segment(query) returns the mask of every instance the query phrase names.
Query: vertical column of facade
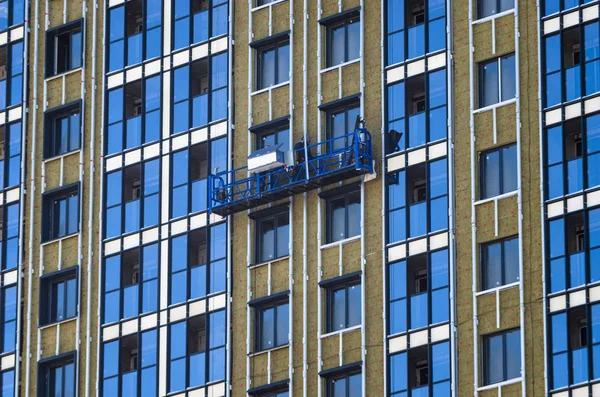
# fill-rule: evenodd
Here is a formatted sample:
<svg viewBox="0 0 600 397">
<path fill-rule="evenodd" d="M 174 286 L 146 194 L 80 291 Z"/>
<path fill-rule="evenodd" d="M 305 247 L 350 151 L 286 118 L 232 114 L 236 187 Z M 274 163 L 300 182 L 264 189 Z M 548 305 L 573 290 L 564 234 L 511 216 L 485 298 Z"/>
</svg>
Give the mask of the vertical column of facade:
<svg viewBox="0 0 600 397">
<path fill-rule="evenodd" d="M 23 333 L 22 320 L 23 314 L 21 300 L 23 292 L 23 262 L 24 242 L 23 237 L 25 186 L 24 164 L 25 158 L 25 142 L 27 102 L 27 81 L 29 56 L 28 33 L 28 2 L 20 0 L 14 0 L 6 3 L 3 7 L 4 16 L 0 25 L 0 136 L 2 140 L 1 153 L 3 171 L 0 180 L 1 187 L 0 210 L 1 221 L 0 230 L 2 234 L 1 242 L 0 265 L 2 285 L 0 293 L 0 302 L 2 306 L 2 349 L 0 353 L 0 385 L 7 395 L 16 395 L 19 389 L 22 337 Z"/>
<path fill-rule="evenodd" d="M 545 237 L 544 241 L 546 324 L 547 389 L 550 396 L 574 396 L 582 394 L 596 395 L 600 393 L 600 361 L 598 339 L 599 306 L 597 264 L 599 256 L 600 210 L 599 174 L 600 149 L 598 138 L 599 115 L 598 96 L 599 89 L 597 65 L 599 61 L 596 52 L 598 44 L 595 38 L 599 36 L 598 5 L 575 2 L 562 2 L 544 1 L 539 6 L 540 57 L 540 91 L 541 173 L 542 212 Z"/>
<path fill-rule="evenodd" d="M 448 105 L 452 94 L 448 82 L 448 70 L 447 33 L 449 29 L 446 1 L 384 1 L 383 52 L 382 82 L 385 98 L 383 111 L 385 119 L 382 129 L 384 161 L 385 170 L 382 182 L 384 196 L 383 229 L 385 258 L 383 262 L 385 275 L 385 319 L 384 336 L 386 375 L 386 395 L 455 395 L 452 351 L 454 342 L 453 294 L 455 261 L 450 246 L 453 242 L 452 223 L 453 199 L 448 196 L 452 179 L 450 122 L 453 110 Z"/>
<path fill-rule="evenodd" d="M 104 145 L 103 184 L 101 282 L 98 296 L 101 304 L 100 394 L 106 396 L 168 395 L 187 396 L 223 396 L 227 394 L 228 290 L 227 224 L 224 218 L 208 214 L 207 175 L 228 170 L 230 54 L 230 6 L 227 1 L 116 0 L 106 6 Z"/>
<path fill-rule="evenodd" d="M 530 15 L 534 10 L 530 4 L 515 2 L 502 3 L 482 0 L 459 5 L 454 12 L 456 114 L 469 114 L 469 118 L 457 118 L 455 126 L 456 222 L 457 268 L 463 271 L 457 278 L 457 318 L 472 317 L 472 322 L 459 324 L 458 330 L 461 340 L 471 340 L 472 344 L 462 342 L 459 354 L 459 376 L 473 379 L 472 389 L 465 385 L 461 392 L 476 395 L 515 393 L 524 396 L 536 392 L 543 373 L 540 357 L 543 330 L 537 320 L 542 316 L 538 301 L 542 293 L 536 278 L 541 278 L 541 269 L 536 265 L 540 260 L 541 253 L 535 242 L 541 238 L 536 206 L 539 197 L 534 187 L 536 183 L 530 172 L 538 166 L 539 153 L 535 146 L 537 125 L 529 110 L 536 107 L 535 90 L 529 90 L 538 63 L 530 55 L 537 47 L 535 36 L 522 33 L 531 31 Z"/>
<path fill-rule="evenodd" d="M 247 348 L 233 350 L 232 371 L 246 369 L 244 378 L 232 379 L 234 396 L 333 395 L 337 393 L 377 394 L 382 392 L 379 360 L 366 361 L 366 345 L 375 358 L 380 354 L 379 340 L 365 331 L 381 327 L 381 290 L 376 287 L 381 276 L 378 267 L 372 270 L 368 265 L 380 261 L 380 206 L 367 204 L 380 202 L 379 185 L 371 182 L 373 176 L 341 177 L 334 174 L 345 165 L 345 148 L 354 143 L 349 135 L 354 131 L 358 115 L 377 126 L 379 122 L 380 89 L 377 76 L 369 75 L 364 70 L 380 70 L 379 59 L 365 59 L 365 48 L 379 52 L 379 39 L 365 39 L 366 19 L 377 20 L 380 10 L 357 1 L 312 3 L 287 1 L 260 2 L 249 1 L 236 9 L 235 24 L 237 32 L 235 66 L 236 132 L 233 146 L 235 169 L 226 179 L 234 188 L 223 193 L 216 210 L 232 213 L 232 271 L 236 279 L 232 307 L 233 345 Z M 247 170 L 259 155 L 279 151 L 293 155 L 285 171 L 261 169 L 256 172 Z M 327 178 L 316 178 L 319 173 L 327 173 Z M 373 288 L 366 288 L 367 281 L 372 282 Z"/>
<path fill-rule="evenodd" d="M 27 122 L 28 159 L 27 178 L 30 182 L 28 220 L 24 225 L 28 230 L 28 243 L 23 262 L 27 292 L 24 302 L 24 364 L 21 368 L 21 393 L 65 393 L 88 395 L 95 381 L 90 357 L 96 354 L 90 342 L 96 338 L 94 313 L 98 310 L 88 290 L 95 280 L 92 267 L 93 248 L 97 242 L 95 215 L 99 201 L 94 196 L 94 185 L 99 185 L 99 177 L 94 171 L 94 164 L 100 153 L 95 146 L 97 126 L 101 125 L 95 116 L 101 104 L 94 101 L 100 94 L 96 89 L 96 56 L 92 57 L 90 49 L 96 48 L 100 37 L 97 33 L 96 3 L 88 8 L 86 2 L 75 4 L 66 2 L 51 10 L 49 4 L 36 1 L 30 5 L 34 16 L 33 37 L 28 38 L 33 49 L 28 59 L 33 69 L 32 84 L 26 87 L 31 90 L 30 118 Z M 11 136 L 9 142 L 16 143 L 15 138 Z M 84 179 L 85 172 L 89 172 L 88 178 Z"/>
</svg>

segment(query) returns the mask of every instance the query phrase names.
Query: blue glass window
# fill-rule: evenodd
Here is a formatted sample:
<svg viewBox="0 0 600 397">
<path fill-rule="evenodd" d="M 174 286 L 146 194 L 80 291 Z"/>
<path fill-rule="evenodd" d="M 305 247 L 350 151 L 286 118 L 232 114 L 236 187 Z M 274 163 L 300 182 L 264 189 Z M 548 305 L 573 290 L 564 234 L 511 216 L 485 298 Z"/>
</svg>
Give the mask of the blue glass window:
<svg viewBox="0 0 600 397">
<path fill-rule="evenodd" d="M 174 35 L 173 44 L 175 50 L 182 48 L 187 47 L 191 44 L 202 42 L 207 40 L 211 37 L 215 37 L 226 33 L 228 28 L 227 19 L 227 3 L 222 0 L 218 0 L 209 2 L 201 2 L 186 0 L 174 0 Z M 209 17 L 212 19 L 212 25 L 208 25 Z"/>
</svg>

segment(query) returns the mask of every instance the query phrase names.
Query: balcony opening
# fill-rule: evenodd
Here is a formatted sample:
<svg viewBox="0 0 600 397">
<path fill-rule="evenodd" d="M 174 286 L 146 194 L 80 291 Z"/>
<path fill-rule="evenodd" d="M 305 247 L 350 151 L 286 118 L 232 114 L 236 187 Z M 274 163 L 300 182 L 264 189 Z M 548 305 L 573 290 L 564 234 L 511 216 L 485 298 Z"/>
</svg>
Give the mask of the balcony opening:
<svg viewBox="0 0 600 397">
<path fill-rule="evenodd" d="M 563 32 L 563 59 L 564 67 L 567 68 L 574 66 L 579 65 L 581 60 L 580 53 L 580 47 L 579 28 L 573 28 Z"/>
<path fill-rule="evenodd" d="M 133 249 L 134 250 L 125 251 L 122 256 L 121 275 L 121 279 L 123 287 L 127 287 L 133 285 L 137 285 L 139 281 L 139 250 Z"/>
<path fill-rule="evenodd" d="M 426 254 L 410 257 L 407 262 L 407 290 L 410 301 L 410 329 L 415 329 L 425 327 L 428 323 L 428 290 L 429 286 L 428 279 L 427 258 Z"/>
<path fill-rule="evenodd" d="M 1 126 L 0 127 L 0 161 L 4 160 L 5 158 L 5 126 L 3 125 Z"/>
<path fill-rule="evenodd" d="M 407 18 L 406 25 L 409 28 L 416 25 L 424 23 L 425 19 L 425 9 L 423 0 L 410 0 L 406 2 L 406 8 L 407 12 L 406 17 Z"/>
<path fill-rule="evenodd" d="M 140 271 L 139 250 L 136 249 L 123 252 L 121 259 L 121 282 L 123 294 L 123 318 L 129 318 L 137 316 L 139 313 L 139 285 Z"/>
<path fill-rule="evenodd" d="M 588 337 L 588 333 L 586 311 L 584 306 L 573 309 L 568 312 L 569 330 L 570 345 L 571 349 L 576 349 L 587 346 Z"/>
<path fill-rule="evenodd" d="M 192 101 L 193 112 L 192 119 L 192 127 L 199 127 L 208 124 L 208 97 L 209 87 L 208 64 L 208 58 L 197 61 L 191 64 L 190 71 L 190 86 Z"/>
<path fill-rule="evenodd" d="M 8 46 L 4 46 L 0 48 L 0 80 L 6 79 L 7 75 L 7 50 Z"/>
<path fill-rule="evenodd" d="M 208 175 L 208 168 L 207 143 L 202 144 L 193 146 L 190 149 L 190 178 L 192 181 L 200 179 L 205 179 Z"/>
<path fill-rule="evenodd" d="M 578 119 L 567 121 L 563 126 L 564 134 L 564 143 L 566 160 L 569 161 L 573 159 L 580 158 L 583 153 L 582 144 L 581 125 L 581 121 Z"/>
<path fill-rule="evenodd" d="M 197 265 L 203 265 L 207 263 L 207 250 L 206 229 L 201 229 L 191 232 L 188 237 L 189 239 L 189 259 L 190 267 L 193 267 Z"/>
<path fill-rule="evenodd" d="M 196 353 L 204 352 L 206 349 L 206 319 L 204 315 L 191 318 L 188 322 L 187 333 L 187 346 L 189 354 L 192 355 Z"/>
<path fill-rule="evenodd" d="M 424 75 L 419 75 L 421 76 L 414 77 L 407 80 L 406 82 L 407 114 L 412 115 L 421 112 L 425 110 L 425 82 Z"/>
<path fill-rule="evenodd" d="M 567 216 L 566 221 L 566 225 L 567 229 L 566 233 L 567 239 L 567 249 L 569 254 L 579 253 L 585 249 L 585 239 L 584 220 L 583 213 L 580 212 Z"/>
<path fill-rule="evenodd" d="M 140 80 L 126 85 L 125 90 L 125 116 L 127 119 L 141 115 L 142 111 L 142 88 L 141 81 Z"/>
<path fill-rule="evenodd" d="M 139 164 L 125 168 L 124 172 L 123 181 L 123 187 L 124 201 L 127 202 L 139 199 L 141 195 L 141 168 Z"/>
<path fill-rule="evenodd" d="M 426 345 L 418 348 L 410 350 L 408 358 L 409 377 L 410 387 L 414 395 L 417 390 L 423 388 L 425 391 L 429 383 L 428 351 Z"/>
<path fill-rule="evenodd" d="M 141 0 L 132 0 L 127 2 L 127 14 L 126 18 L 127 36 L 132 36 L 142 32 L 143 28 L 143 18 L 142 9 L 143 9 Z"/>
<path fill-rule="evenodd" d="M 193 0 L 191 6 L 193 15 L 199 12 L 208 10 L 209 2 L 208 0 Z"/>
<path fill-rule="evenodd" d="M 137 338 L 137 334 L 123 337 L 120 342 L 120 352 L 119 356 L 120 360 L 120 373 L 125 374 L 137 370 L 138 366 L 138 353 Z"/>
<path fill-rule="evenodd" d="M 407 180 L 408 200 L 410 204 L 414 204 L 424 202 L 427 197 L 426 170 L 425 162 L 424 163 L 414 166 L 408 168 L 407 173 Z"/>
<path fill-rule="evenodd" d="M 408 258 L 407 266 L 408 270 L 408 289 L 409 295 L 413 295 L 422 293 L 427 291 L 428 287 L 427 259 L 425 254 Z"/>
<path fill-rule="evenodd" d="M 208 58 L 192 63 L 191 68 L 191 83 L 192 97 L 199 95 L 208 93 Z"/>
</svg>

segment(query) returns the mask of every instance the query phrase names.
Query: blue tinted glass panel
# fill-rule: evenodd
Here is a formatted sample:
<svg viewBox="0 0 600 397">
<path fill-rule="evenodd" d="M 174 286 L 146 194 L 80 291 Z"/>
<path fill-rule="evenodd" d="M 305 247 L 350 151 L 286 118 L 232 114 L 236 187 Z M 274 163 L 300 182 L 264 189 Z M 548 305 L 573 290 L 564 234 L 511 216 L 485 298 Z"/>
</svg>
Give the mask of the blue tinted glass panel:
<svg viewBox="0 0 600 397">
<path fill-rule="evenodd" d="M 446 44 L 446 27 L 445 18 L 442 18 L 428 23 L 428 52 L 432 52 L 440 50 L 445 48 Z"/>
<path fill-rule="evenodd" d="M 432 308 L 431 306 L 432 314 L 431 323 L 434 324 L 436 323 L 448 321 L 449 317 L 449 292 L 447 288 L 444 288 L 439 290 L 433 291 L 431 296 L 432 302 Z"/>
<path fill-rule="evenodd" d="M 410 299 L 410 310 L 411 321 L 410 328 L 413 329 L 424 327 L 428 324 L 428 318 L 427 314 L 428 310 L 427 301 L 427 293 L 423 293 L 411 296 Z"/>
<path fill-rule="evenodd" d="M 392 335 L 398 333 L 407 331 L 406 314 L 406 299 L 401 299 L 401 300 L 390 303 L 389 308 L 389 334 Z"/>
<path fill-rule="evenodd" d="M 211 36 L 214 37 L 223 34 L 227 33 L 228 24 L 227 23 L 227 5 L 223 5 L 221 6 L 213 8 L 212 17 L 212 29 Z"/>
<path fill-rule="evenodd" d="M 597 115 L 586 118 L 586 133 L 587 153 L 592 153 L 600 151 L 600 115 Z"/>
<path fill-rule="evenodd" d="M 435 382 L 445 380 L 450 378 L 450 365 L 449 342 L 434 345 L 431 347 L 432 367 L 432 374 L 433 372 L 432 381 Z"/>
<path fill-rule="evenodd" d="M 572 351 L 572 380 L 573 384 L 582 382 L 588 380 L 588 347 L 581 347 L 583 348 L 576 349 Z"/>
<path fill-rule="evenodd" d="M 389 120 L 393 120 L 403 118 L 405 113 L 404 88 L 404 83 L 399 83 L 388 87 L 387 110 Z"/>
<path fill-rule="evenodd" d="M 444 106 L 436 109 L 430 110 L 429 115 L 429 141 L 431 142 L 437 140 L 446 138 L 447 117 L 446 112 L 446 107 Z"/>
<path fill-rule="evenodd" d="M 106 293 L 104 297 L 104 323 L 109 323 L 117 321 L 120 319 L 119 309 L 120 303 L 120 291 L 115 291 L 110 293 Z"/>
<path fill-rule="evenodd" d="M 401 261 L 389 265 L 389 300 L 395 300 L 406 296 L 406 261 Z"/>
<path fill-rule="evenodd" d="M 404 32 L 402 31 L 397 33 L 392 34 L 387 37 L 387 64 L 392 65 L 404 61 Z M 400 20 L 403 18 L 395 18 Z"/>
<path fill-rule="evenodd" d="M 406 353 L 403 353 L 390 356 L 390 392 L 393 393 L 405 390 L 407 389 L 407 357 Z"/>
<path fill-rule="evenodd" d="M 569 256 L 570 280 L 570 288 L 585 284 L 586 280 L 585 261 L 585 252 L 579 252 Z"/>
<path fill-rule="evenodd" d="M 600 185 L 600 172 L 597 171 L 600 169 L 600 154 L 596 154 L 588 156 L 587 172 L 588 180 L 588 187 L 594 187 Z"/>
<path fill-rule="evenodd" d="M 581 96 L 580 83 L 581 78 L 580 73 L 580 66 L 578 65 L 565 69 L 565 73 L 566 101 L 570 101 L 580 97 Z"/>
<path fill-rule="evenodd" d="M 444 196 L 439 198 L 431 200 L 430 203 L 430 233 L 438 230 L 447 229 L 448 225 L 448 207 L 447 198 L 448 197 Z"/>
<path fill-rule="evenodd" d="M 565 258 L 559 258 L 551 261 L 550 264 L 550 280 L 551 292 L 555 292 L 563 290 L 566 288 L 566 279 Z"/>
<path fill-rule="evenodd" d="M 409 59 L 417 57 L 424 55 L 425 51 L 424 32 L 424 24 L 420 24 L 412 27 L 408 29 L 408 57 Z"/>
<path fill-rule="evenodd" d="M 557 388 L 565 386 L 569 383 L 568 379 L 569 377 L 568 362 L 568 358 L 567 353 L 553 355 L 552 364 L 553 371 L 552 376 L 552 381 L 553 388 Z"/>
<path fill-rule="evenodd" d="M 427 202 L 421 202 L 421 203 L 410 205 L 410 237 L 414 237 L 422 235 L 427 232 L 427 222 L 426 224 L 427 216 Z"/>
<path fill-rule="evenodd" d="M 189 34 L 190 34 L 190 18 L 184 18 L 179 20 L 175 21 L 174 36 L 174 48 L 175 50 L 189 46 L 190 42 Z"/>
<path fill-rule="evenodd" d="M 155 28 L 146 32 L 146 59 L 154 58 L 160 55 L 161 46 L 162 45 L 158 44 L 162 42 L 161 32 L 161 28 Z"/>
<path fill-rule="evenodd" d="M 208 40 L 208 11 L 202 11 L 193 15 L 193 42 L 197 43 Z"/>
<path fill-rule="evenodd" d="M 430 257 L 431 277 L 431 285 L 433 289 L 444 286 L 448 285 L 448 250 L 443 250 L 432 253 Z"/>
<path fill-rule="evenodd" d="M 546 107 L 553 106 L 562 102 L 562 92 L 561 73 L 556 71 L 556 73 L 550 74 L 546 76 L 546 87 L 551 87 L 551 89 L 545 89 L 546 97 Z"/>
<path fill-rule="evenodd" d="M 103 377 L 106 378 L 112 376 L 117 375 L 119 370 L 119 341 L 115 341 L 113 342 L 105 343 L 103 346 Z"/>
</svg>

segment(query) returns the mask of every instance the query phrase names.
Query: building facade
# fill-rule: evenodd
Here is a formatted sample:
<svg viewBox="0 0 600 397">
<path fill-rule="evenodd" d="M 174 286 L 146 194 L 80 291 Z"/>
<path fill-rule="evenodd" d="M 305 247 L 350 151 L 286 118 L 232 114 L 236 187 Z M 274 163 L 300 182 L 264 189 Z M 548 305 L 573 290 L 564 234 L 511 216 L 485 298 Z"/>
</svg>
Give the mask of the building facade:
<svg viewBox="0 0 600 397">
<path fill-rule="evenodd" d="M 2 396 L 210 397 L 359 396 L 600 396 L 600 273 L 596 262 L 600 259 L 600 127 L 600 49 L 598 2 L 451 0 L 111 0 L 94 2 L 6 0 L 0 3 L 0 130 L 1 146 L 0 277 L 0 388 Z"/>
</svg>

